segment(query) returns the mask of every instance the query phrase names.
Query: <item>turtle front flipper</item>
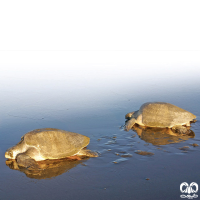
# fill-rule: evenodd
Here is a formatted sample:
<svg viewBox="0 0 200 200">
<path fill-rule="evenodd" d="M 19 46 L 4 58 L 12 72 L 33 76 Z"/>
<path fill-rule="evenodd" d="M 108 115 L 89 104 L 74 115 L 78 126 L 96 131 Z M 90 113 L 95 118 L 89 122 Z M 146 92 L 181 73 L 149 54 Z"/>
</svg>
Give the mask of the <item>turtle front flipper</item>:
<svg viewBox="0 0 200 200">
<path fill-rule="evenodd" d="M 128 120 L 125 125 L 125 130 L 128 131 L 132 128 L 136 121 L 136 120 L 137 119 L 133 118 L 129 120 Z"/>
<path fill-rule="evenodd" d="M 23 153 L 21 154 L 19 154 L 16 159 L 18 166 L 27 168 L 28 170 L 39 169 L 40 169 L 40 168 L 36 161 L 27 155 Z"/>
<path fill-rule="evenodd" d="M 35 152 L 38 151 L 34 148 L 31 148 L 26 151 L 26 152 L 18 154 L 16 158 L 16 159 L 18 166 L 24 167 L 28 169 L 29 170 L 40 169 L 40 168 L 37 162 L 35 161 L 34 156 L 34 155 L 39 152 Z"/>
</svg>

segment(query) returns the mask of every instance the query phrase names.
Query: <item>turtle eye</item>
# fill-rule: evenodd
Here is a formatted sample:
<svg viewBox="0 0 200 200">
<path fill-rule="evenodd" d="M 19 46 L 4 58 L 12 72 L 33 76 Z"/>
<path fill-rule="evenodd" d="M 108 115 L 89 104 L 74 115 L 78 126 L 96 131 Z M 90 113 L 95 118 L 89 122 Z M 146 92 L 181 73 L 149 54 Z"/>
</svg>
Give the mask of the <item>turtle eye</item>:
<svg viewBox="0 0 200 200">
<path fill-rule="evenodd" d="M 12 152 L 9 152 L 9 156 L 12 157 Z"/>
</svg>

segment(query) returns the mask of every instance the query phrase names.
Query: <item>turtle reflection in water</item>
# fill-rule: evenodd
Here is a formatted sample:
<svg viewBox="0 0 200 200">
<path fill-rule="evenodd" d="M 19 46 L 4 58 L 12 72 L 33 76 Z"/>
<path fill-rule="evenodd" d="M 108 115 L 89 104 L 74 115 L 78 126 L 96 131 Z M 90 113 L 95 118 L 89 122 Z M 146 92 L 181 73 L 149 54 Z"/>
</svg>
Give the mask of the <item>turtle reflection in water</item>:
<svg viewBox="0 0 200 200">
<path fill-rule="evenodd" d="M 166 128 L 170 128 L 182 134 L 190 134 L 190 130 L 186 127 L 190 127 L 190 122 L 195 120 L 196 116 L 189 112 L 183 109 L 171 104 L 162 102 L 150 102 L 142 105 L 138 111 L 135 111 L 127 114 L 125 117 L 127 120 L 125 127 L 126 130 L 128 131 L 132 128 L 134 124 L 137 124 L 141 126 L 152 127 Z"/>
<path fill-rule="evenodd" d="M 181 134 L 176 132 L 175 130 L 167 128 L 157 128 L 147 127 L 136 125 L 135 124 L 132 128 L 132 130 L 136 132 L 140 138 L 141 139 L 148 143 L 150 143 L 154 145 L 165 145 L 173 143 L 177 143 L 188 140 L 191 138 L 194 138 L 195 136 L 194 132 L 192 130 L 188 130 L 188 134 Z"/>
<path fill-rule="evenodd" d="M 82 160 L 78 160 L 67 158 L 65 158 L 63 159 L 50 160 L 38 161 L 37 163 L 39 167 L 39 169 L 30 169 L 32 170 L 22 167 L 20 167 L 16 161 L 17 160 L 9 160 L 11 159 L 6 160 L 6 164 L 9 168 L 14 170 L 18 170 L 26 174 L 27 177 L 37 179 L 46 179 L 55 177 L 60 175 L 66 172 L 80 164 L 83 164 L 84 161 L 88 159 L 89 158 L 85 158 Z"/>
<path fill-rule="evenodd" d="M 5 157 L 9 159 L 16 159 L 17 165 L 30 169 L 28 170 L 40 168 L 37 162 L 38 161 L 56 159 L 60 159 L 68 157 L 74 156 L 78 159 L 83 156 L 84 157 L 97 157 L 98 155 L 97 153 L 84 148 L 90 143 L 90 138 L 80 134 L 66 131 L 62 130 L 49 128 L 43 129 L 37 129 L 27 133 L 22 137 L 20 142 L 13 147 L 9 148 L 5 153 Z"/>
</svg>

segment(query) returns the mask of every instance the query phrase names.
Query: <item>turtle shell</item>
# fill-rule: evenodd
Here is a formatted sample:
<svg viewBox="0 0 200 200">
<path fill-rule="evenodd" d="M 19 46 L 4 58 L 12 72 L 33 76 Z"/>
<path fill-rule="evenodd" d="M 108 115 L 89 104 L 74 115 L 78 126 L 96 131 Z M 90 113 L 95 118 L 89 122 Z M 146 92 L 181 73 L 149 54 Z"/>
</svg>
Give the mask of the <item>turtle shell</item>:
<svg viewBox="0 0 200 200">
<path fill-rule="evenodd" d="M 56 159 L 63 158 L 77 154 L 80 150 L 88 145 L 90 141 L 90 138 L 86 136 L 76 133 L 66 131 L 58 129 L 46 128 L 44 129 L 37 129 L 27 133 L 22 137 L 22 140 L 24 140 L 25 144 L 31 147 L 35 147 L 39 151 L 41 156 L 46 159 Z"/>
<path fill-rule="evenodd" d="M 142 105 L 140 109 L 138 114 L 142 114 L 142 122 L 145 126 L 156 127 L 172 127 L 176 125 L 182 125 L 187 123 L 193 120 L 196 116 L 189 112 L 183 109 L 171 104 L 162 102 L 149 102 L 151 103 L 146 103 Z"/>
</svg>

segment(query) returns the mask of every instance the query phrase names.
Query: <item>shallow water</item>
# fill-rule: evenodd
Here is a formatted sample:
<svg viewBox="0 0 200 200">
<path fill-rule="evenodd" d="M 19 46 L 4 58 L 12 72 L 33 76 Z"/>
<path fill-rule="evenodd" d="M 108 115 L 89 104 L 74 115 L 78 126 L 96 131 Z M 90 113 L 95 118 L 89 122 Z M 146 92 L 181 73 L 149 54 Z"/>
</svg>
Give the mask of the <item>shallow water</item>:
<svg viewBox="0 0 200 200">
<path fill-rule="evenodd" d="M 136 67 L 125 66 L 116 68 L 85 68 L 75 67 L 66 69 L 57 67 L 49 69 L 37 69 L 5 70 L 1 72 L 0 99 L 1 106 L 0 127 L 0 199 L 8 200 L 17 199 L 46 199 L 50 200 L 67 198 L 75 200 L 84 199 L 179 199 L 181 194 L 179 185 L 183 182 L 200 184 L 199 169 L 199 156 L 200 146 L 192 147 L 193 142 L 200 145 L 200 124 L 199 120 L 200 112 L 200 90 L 199 69 L 194 67 L 180 69 L 180 67 L 167 68 L 149 67 Z M 92 138 L 87 148 L 100 152 L 100 157 L 87 159 L 75 162 L 71 165 L 64 165 L 50 173 L 39 178 L 28 172 L 10 169 L 6 164 L 6 160 L 4 156 L 6 149 L 19 142 L 22 135 L 31 130 L 46 127 L 57 128 L 82 134 Z M 128 132 L 123 130 L 126 113 L 139 109 L 140 105 L 149 101 L 158 101 L 169 102 L 189 111 L 197 116 L 197 122 L 191 125 L 191 130 L 195 133 L 194 137 L 179 138 L 166 133 L 161 134 L 156 132 L 150 134 L 146 133 L 141 136 L 132 130 Z M 138 150 L 150 152 L 154 155 L 145 156 L 137 154 Z M 190 148 L 179 149 L 186 146 Z"/>
</svg>

